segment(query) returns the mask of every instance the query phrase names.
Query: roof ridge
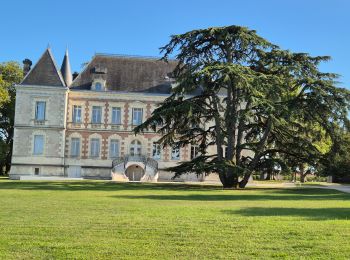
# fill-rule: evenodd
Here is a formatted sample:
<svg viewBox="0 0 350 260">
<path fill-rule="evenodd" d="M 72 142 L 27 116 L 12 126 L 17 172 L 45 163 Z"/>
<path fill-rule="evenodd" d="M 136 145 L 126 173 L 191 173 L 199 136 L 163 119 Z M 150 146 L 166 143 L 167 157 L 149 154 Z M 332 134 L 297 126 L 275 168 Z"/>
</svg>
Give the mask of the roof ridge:
<svg viewBox="0 0 350 260">
<path fill-rule="evenodd" d="M 51 48 L 47 48 L 47 50 L 50 56 L 52 61 L 53 61 L 54 66 L 56 70 L 56 72 L 58 75 L 64 87 L 65 86 L 66 86 L 65 80 L 64 80 L 62 75 L 59 69 L 58 68 L 57 64 L 53 55 L 51 51 Z"/>
<path fill-rule="evenodd" d="M 153 60 L 161 60 L 162 58 L 161 56 L 143 55 L 138 55 L 124 54 L 102 53 L 95 53 L 94 57 L 95 56 L 111 57 L 122 58 L 140 59 Z M 171 58 L 168 60 L 174 61 L 177 59 Z"/>
<path fill-rule="evenodd" d="M 55 60 L 51 51 L 50 47 L 47 47 L 35 64 L 26 75 L 20 84 L 23 85 L 42 85 L 44 82 L 35 82 L 39 79 L 34 80 L 34 83 L 33 80 L 33 76 L 31 76 L 34 72 L 38 70 L 39 63 L 41 65 L 43 64 L 41 63 L 45 60 L 45 56 L 49 56 L 47 58 L 52 62 L 54 70 L 55 70 L 58 77 L 58 80 L 59 84 L 54 84 L 53 86 L 60 86 L 66 87 L 66 85 L 60 72 L 58 69 L 57 64 Z M 25 82 L 29 80 L 29 84 Z M 35 79 L 35 75 L 34 78 Z"/>
</svg>

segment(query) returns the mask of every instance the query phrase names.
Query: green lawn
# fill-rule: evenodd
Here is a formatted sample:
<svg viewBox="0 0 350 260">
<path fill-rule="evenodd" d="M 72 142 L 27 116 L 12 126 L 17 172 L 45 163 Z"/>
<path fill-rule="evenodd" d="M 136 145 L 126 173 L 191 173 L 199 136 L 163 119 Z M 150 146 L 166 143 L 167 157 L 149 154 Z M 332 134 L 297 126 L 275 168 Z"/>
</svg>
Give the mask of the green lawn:
<svg viewBox="0 0 350 260">
<path fill-rule="evenodd" d="M 120 184 L 109 182 L 88 181 L 74 182 L 24 182 L 0 180 L 0 196 L 1 200 L 0 221 L 0 259 L 22 258 L 41 258 L 50 259 L 59 258 L 94 259 L 98 258 L 147 259 L 240 259 L 264 258 L 350 259 L 350 195 L 333 190 L 319 189 L 266 189 L 222 190 L 218 187 L 172 184 Z"/>
</svg>

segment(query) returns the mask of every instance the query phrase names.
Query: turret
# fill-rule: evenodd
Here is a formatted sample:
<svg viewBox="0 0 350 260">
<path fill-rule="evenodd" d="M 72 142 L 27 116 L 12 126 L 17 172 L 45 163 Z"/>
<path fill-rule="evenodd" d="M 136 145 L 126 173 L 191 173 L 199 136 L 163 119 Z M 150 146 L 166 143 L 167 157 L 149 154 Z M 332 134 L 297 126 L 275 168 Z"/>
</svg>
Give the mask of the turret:
<svg viewBox="0 0 350 260">
<path fill-rule="evenodd" d="M 62 64 L 61 69 L 61 73 L 63 77 L 67 87 L 69 87 L 71 85 L 72 81 L 72 76 L 70 64 L 69 60 L 68 49 L 66 49 L 65 55 Z"/>
</svg>

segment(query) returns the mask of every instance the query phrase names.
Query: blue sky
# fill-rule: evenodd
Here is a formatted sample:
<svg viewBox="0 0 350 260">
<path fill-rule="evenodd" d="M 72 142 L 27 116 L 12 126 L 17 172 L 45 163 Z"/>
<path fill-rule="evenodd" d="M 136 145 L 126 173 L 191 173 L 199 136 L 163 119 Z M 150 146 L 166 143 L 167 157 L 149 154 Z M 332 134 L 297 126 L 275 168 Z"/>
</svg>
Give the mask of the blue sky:
<svg viewBox="0 0 350 260">
<path fill-rule="evenodd" d="M 203 0 L 179 0 L 175 1 L 157 0 L 140 1 L 135 0 L 121 1 L 96 0 L 74 1 L 62 0 L 58 1 L 44 0 L 28 1 L 13 0 L 2 1 L 0 12 L 1 33 L 0 38 L 0 61 L 16 60 L 21 62 L 25 58 L 29 58 L 35 63 L 49 43 L 55 56 L 57 63 L 61 64 L 66 44 L 69 48 L 72 70 L 80 71 L 82 63 L 86 62 L 97 52 L 154 56 L 159 56 L 159 47 L 167 43 L 171 34 L 183 33 L 189 30 L 214 26 L 235 25 L 247 26 L 256 30 L 262 36 L 285 49 L 289 49 L 296 52 L 307 52 L 313 55 L 331 55 L 333 60 L 321 66 L 321 70 L 342 74 L 340 86 L 350 87 L 350 53 L 347 49 L 350 45 L 350 0 L 252 0 L 248 1 L 220 0 L 213 1 Z"/>
</svg>

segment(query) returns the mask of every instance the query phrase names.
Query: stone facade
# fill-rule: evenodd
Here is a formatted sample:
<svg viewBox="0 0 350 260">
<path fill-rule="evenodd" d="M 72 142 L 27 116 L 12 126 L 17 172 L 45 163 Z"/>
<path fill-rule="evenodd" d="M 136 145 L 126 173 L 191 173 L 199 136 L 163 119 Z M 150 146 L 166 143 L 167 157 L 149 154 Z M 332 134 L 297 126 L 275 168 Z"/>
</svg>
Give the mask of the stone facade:
<svg viewBox="0 0 350 260">
<path fill-rule="evenodd" d="M 126 156 L 133 153 L 157 160 L 159 170 L 156 178 L 161 181 L 169 181 L 174 174 L 161 170 L 179 162 L 191 159 L 191 147 L 185 147 L 180 149 L 179 157 L 172 158 L 172 149 L 168 147 L 161 149 L 159 153 L 155 149 L 155 144 L 160 137 L 153 130 L 137 136 L 132 131 L 135 126 L 135 115 L 143 116 L 141 121 L 145 121 L 160 102 L 164 100 L 170 93 L 163 93 L 169 90 L 169 83 L 165 74 L 163 78 L 159 77 L 172 69 L 159 64 L 154 60 L 141 59 L 142 63 L 132 58 L 128 60 L 128 68 L 132 68 L 133 73 L 137 72 L 138 65 L 142 70 L 140 78 L 136 75 L 129 75 L 126 70 L 120 74 L 126 76 L 121 79 L 114 79 L 119 76 L 115 71 L 111 72 L 114 66 L 120 70 L 125 62 L 125 58 L 107 58 L 107 65 L 103 63 L 103 57 L 94 58 L 80 75 L 73 82 L 70 86 L 65 85 L 69 80 L 65 79 L 61 74 L 67 75 L 70 68 L 67 55 L 64 60 L 64 73 L 59 72 L 51 53 L 48 49 L 37 64 L 29 73 L 17 89 L 14 141 L 12 164 L 10 175 L 11 179 L 17 179 L 21 176 L 28 175 L 72 177 L 79 177 L 97 179 L 110 179 L 113 159 Z M 205 178 L 193 174 L 182 177 L 178 181 L 200 181 Z M 133 92 L 128 90 L 127 86 L 108 86 L 108 82 L 131 82 Z M 148 85 L 136 84 L 139 79 L 154 82 L 158 86 Z M 146 71 L 148 62 L 159 72 Z M 113 111 L 118 111 L 118 122 L 113 122 Z M 136 169 L 139 164 L 127 162 L 131 169 Z M 144 89 L 137 89 L 138 85 L 142 85 Z M 113 77 L 104 74 L 112 73 Z M 149 77 L 158 77 L 153 80 Z"/>
<path fill-rule="evenodd" d="M 64 176 L 64 152 L 66 125 L 65 117 L 68 92 L 66 88 L 56 88 L 41 86 L 41 87 L 24 85 L 17 87 L 14 137 L 12 163 L 10 178 L 17 178 L 22 175 L 33 175 L 36 170 L 39 175 L 46 176 Z M 44 121 L 35 121 L 35 114 L 36 102 L 43 101 L 46 105 L 46 116 Z M 43 136 L 44 144 L 42 154 L 34 154 L 34 135 Z"/>
</svg>

